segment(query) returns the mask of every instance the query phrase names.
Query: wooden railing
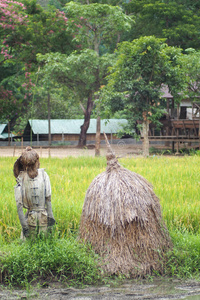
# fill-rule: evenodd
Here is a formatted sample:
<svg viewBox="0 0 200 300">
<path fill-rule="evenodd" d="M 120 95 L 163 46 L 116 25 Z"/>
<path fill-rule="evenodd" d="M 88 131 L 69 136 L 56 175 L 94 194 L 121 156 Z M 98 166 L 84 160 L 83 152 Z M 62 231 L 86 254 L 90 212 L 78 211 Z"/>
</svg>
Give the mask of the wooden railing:
<svg viewBox="0 0 200 300">
<path fill-rule="evenodd" d="M 199 139 L 199 120 L 197 119 L 187 120 L 189 119 L 182 119 L 176 120 L 173 119 L 169 120 L 161 120 L 162 126 L 159 130 L 157 130 L 155 125 L 154 124 L 150 124 L 149 137 L 152 139 L 157 139 L 161 138 L 166 139 L 172 138 L 176 139 L 178 138 L 195 139 Z"/>
</svg>

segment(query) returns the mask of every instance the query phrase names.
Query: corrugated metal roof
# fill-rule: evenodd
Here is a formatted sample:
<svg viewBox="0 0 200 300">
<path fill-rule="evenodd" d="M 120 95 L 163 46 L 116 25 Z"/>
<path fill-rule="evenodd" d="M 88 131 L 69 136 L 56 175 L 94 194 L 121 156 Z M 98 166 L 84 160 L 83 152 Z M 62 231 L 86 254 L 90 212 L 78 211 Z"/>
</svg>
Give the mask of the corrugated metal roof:
<svg viewBox="0 0 200 300">
<path fill-rule="evenodd" d="M 51 122 L 51 134 L 80 134 L 80 128 L 84 121 L 83 119 L 52 119 Z M 120 130 L 124 128 L 122 127 L 127 124 L 127 120 L 125 119 L 111 119 L 107 120 L 101 120 L 101 133 L 105 132 L 106 133 L 116 133 Z M 48 134 L 48 120 L 39 120 L 33 119 L 35 120 L 29 120 L 29 123 L 31 127 L 34 134 Z M 90 121 L 90 125 L 87 132 L 89 134 L 96 133 L 96 119 L 91 119 Z"/>
<path fill-rule="evenodd" d="M 8 124 L 0 124 L 0 134 L 2 134 L 4 130 L 7 125 Z"/>
<path fill-rule="evenodd" d="M 9 134 L 7 133 L 2 133 L 1 137 L 2 135 L 2 138 L 7 139 L 9 136 Z M 10 132 L 10 139 L 12 137 L 16 137 L 16 135 L 15 135 L 11 133 Z"/>
</svg>

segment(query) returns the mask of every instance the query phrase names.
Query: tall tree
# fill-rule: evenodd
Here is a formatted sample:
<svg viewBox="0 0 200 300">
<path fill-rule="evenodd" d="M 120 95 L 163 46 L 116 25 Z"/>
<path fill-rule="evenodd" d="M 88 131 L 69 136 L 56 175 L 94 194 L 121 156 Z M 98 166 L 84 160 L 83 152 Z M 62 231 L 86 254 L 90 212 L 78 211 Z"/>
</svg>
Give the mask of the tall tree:
<svg viewBox="0 0 200 300">
<path fill-rule="evenodd" d="M 120 40 L 120 34 L 124 31 L 130 30 L 133 19 L 125 15 L 120 7 L 116 7 L 105 4 L 94 3 L 90 4 L 84 4 L 84 5 L 74 2 L 69 2 L 65 7 L 66 15 L 68 18 L 69 29 L 74 33 L 74 39 L 79 45 L 80 49 L 90 49 L 95 51 L 98 57 L 108 52 L 112 52 Z M 89 126 L 90 118 L 95 99 L 94 94 L 100 89 L 101 83 L 99 79 L 101 76 L 100 71 L 100 67 L 98 67 L 95 72 L 95 85 L 91 89 L 87 97 L 87 103 L 83 110 L 84 112 L 84 123 L 81 128 L 79 143 L 79 146 L 84 146 L 86 143 L 86 134 Z M 92 59 L 90 59 L 91 64 L 93 64 Z M 110 45 L 114 46 L 111 49 Z"/>
<path fill-rule="evenodd" d="M 2 86 L 2 94 L 0 91 L 0 98 L 4 99 L 5 92 L 12 93 L 12 97 L 7 100 L 12 102 L 14 101 L 18 104 L 12 106 L 12 111 L 9 118 L 16 120 L 19 115 L 20 119 L 24 115 L 28 115 L 35 82 L 34 73 L 37 68 L 36 54 L 39 52 L 44 54 L 48 52 L 60 51 L 62 53 L 69 53 L 73 50 L 70 35 L 67 30 L 67 19 L 64 13 L 56 9 L 50 10 L 43 10 L 36 2 L 36 0 L 26 1 L 28 0 L 23 0 L 23 3 L 9 0 L 2 0 L 0 4 L 0 47 L 1 51 L 0 56 L 0 86 Z M 0 119 L 11 111 L 5 104 L 3 107 L 4 113 L 1 109 L 0 115 Z"/>
<path fill-rule="evenodd" d="M 82 125 L 81 132 L 79 139 L 79 146 L 83 146 L 86 145 L 86 135 L 88 127 L 90 122 L 90 118 L 94 104 L 94 93 L 98 91 L 101 85 L 105 84 L 105 78 L 108 74 L 108 67 L 112 65 L 114 57 L 112 54 L 106 54 L 102 56 L 98 56 L 94 50 L 86 49 L 78 52 L 76 51 L 69 56 L 62 54 L 54 54 L 38 55 L 38 60 L 42 66 L 40 73 L 43 78 L 43 83 L 51 84 L 52 81 L 54 87 L 64 85 L 68 90 L 71 94 L 71 98 L 75 99 L 76 103 L 80 105 L 84 114 L 84 124 Z"/>
<path fill-rule="evenodd" d="M 149 156 L 149 138 L 148 140 L 149 123 L 159 118 L 162 113 L 161 104 L 161 90 L 162 84 L 168 84 L 169 88 L 173 95 L 177 95 L 182 86 L 182 82 L 181 69 L 179 65 L 178 59 L 181 54 L 181 50 L 177 48 L 167 46 L 162 39 L 158 39 L 152 36 L 148 37 L 142 37 L 131 42 L 124 42 L 120 44 L 117 53 L 118 57 L 116 63 L 112 69 L 111 73 L 108 77 L 109 83 L 106 89 L 114 90 L 118 92 L 123 92 L 125 96 L 123 100 L 124 108 L 126 110 L 127 118 L 131 124 L 132 124 L 138 120 L 142 120 L 143 140 L 143 150 L 144 156 Z"/>
</svg>

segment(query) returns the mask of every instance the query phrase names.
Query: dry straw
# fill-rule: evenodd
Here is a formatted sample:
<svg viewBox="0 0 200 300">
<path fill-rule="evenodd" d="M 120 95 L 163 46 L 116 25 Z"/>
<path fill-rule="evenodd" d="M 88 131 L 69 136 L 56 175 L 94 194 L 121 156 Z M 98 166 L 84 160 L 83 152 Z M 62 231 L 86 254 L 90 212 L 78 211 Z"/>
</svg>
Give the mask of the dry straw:
<svg viewBox="0 0 200 300">
<path fill-rule="evenodd" d="M 165 253 L 172 247 L 172 244 L 166 227 L 162 219 L 160 203 L 158 198 L 153 191 L 151 184 L 143 177 L 120 166 L 113 152 L 105 134 L 104 133 L 107 145 L 107 166 L 106 171 L 98 175 L 92 182 L 87 191 L 82 212 L 80 228 L 80 235 L 81 239 L 92 244 L 95 251 L 100 254 L 103 259 L 103 267 L 106 272 L 110 274 L 122 274 L 133 277 L 144 276 L 148 274 L 152 274 L 153 270 L 162 273 Z"/>
</svg>

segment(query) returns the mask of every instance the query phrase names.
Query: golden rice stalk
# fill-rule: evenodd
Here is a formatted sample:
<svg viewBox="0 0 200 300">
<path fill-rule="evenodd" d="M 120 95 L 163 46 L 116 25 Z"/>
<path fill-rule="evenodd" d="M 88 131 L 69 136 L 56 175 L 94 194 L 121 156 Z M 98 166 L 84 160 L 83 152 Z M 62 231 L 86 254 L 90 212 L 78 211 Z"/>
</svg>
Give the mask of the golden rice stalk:
<svg viewBox="0 0 200 300">
<path fill-rule="evenodd" d="M 172 246 L 168 232 L 162 218 L 161 209 L 158 197 L 156 196 L 150 183 L 140 175 L 122 167 L 118 162 L 109 144 L 106 136 L 105 136 L 107 143 L 107 166 L 106 171 L 98 175 L 92 182 L 87 191 L 83 207 L 80 226 L 80 238 L 86 242 L 91 243 L 95 251 L 101 255 L 103 259 L 103 267 L 106 272 L 110 274 L 117 274 L 121 273 L 127 276 L 137 277 L 152 274 L 153 270 L 162 273 L 164 255 Z"/>
</svg>

